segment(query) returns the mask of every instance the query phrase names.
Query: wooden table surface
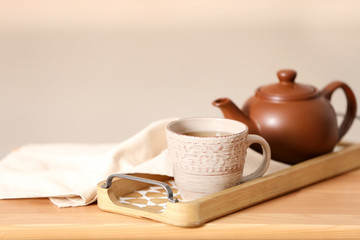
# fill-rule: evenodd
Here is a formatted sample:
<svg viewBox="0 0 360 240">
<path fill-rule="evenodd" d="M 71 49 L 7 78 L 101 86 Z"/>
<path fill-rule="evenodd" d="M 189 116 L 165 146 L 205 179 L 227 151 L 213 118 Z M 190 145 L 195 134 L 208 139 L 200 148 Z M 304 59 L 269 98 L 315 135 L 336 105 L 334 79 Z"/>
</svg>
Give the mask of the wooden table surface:
<svg viewBox="0 0 360 240">
<path fill-rule="evenodd" d="M 333 178 L 241 211 L 229 215 L 210 222 L 200 227 L 194 228 L 184 228 L 172 226 L 145 219 L 141 219 L 100 211 L 95 203 L 86 207 L 67 208 L 59 209 L 47 199 L 34 199 L 0 200 L 0 239 L 131 239 L 360 239 L 360 168 Z"/>
</svg>

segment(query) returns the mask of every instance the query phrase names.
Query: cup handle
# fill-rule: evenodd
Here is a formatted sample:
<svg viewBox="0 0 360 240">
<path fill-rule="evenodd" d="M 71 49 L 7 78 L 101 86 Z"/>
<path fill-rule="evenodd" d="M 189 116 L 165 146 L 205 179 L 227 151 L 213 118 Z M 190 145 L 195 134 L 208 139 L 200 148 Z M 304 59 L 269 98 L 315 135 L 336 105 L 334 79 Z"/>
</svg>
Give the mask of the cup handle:
<svg viewBox="0 0 360 240">
<path fill-rule="evenodd" d="M 266 140 L 262 137 L 258 135 L 250 134 L 249 134 L 247 138 L 247 149 L 251 144 L 258 143 L 261 145 L 263 152 L 263 157 L 261 165 L 260 165 L 256 171 L 246 176 L 242 177 L 241 181 L 239 182 L 241 183 L 263 176 L 268 168 L 270 163 L 271 157 L 271 152 L 270 147 Z"/>
</svg>

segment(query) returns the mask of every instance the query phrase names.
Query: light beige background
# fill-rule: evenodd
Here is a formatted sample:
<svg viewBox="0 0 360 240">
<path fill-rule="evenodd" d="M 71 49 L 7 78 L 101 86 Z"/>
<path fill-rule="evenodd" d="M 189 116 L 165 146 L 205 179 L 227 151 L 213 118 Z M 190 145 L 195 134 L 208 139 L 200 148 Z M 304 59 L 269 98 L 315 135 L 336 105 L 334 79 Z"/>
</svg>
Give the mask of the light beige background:
<svg viewBox="0 0 360 240">
<path fill-rule="evenodd" d="M 161 0 L 97 1 L 0 1 L 0 158 L 15 147 L 30 143 L 69 142 L 96 143 L 119 142 L 131 136 L 154 120 L 170 117 L 209 116 L 223 116 L 211 103 L 215 98 L 228 96 L 241 106 L 254 92 L 257 86 L 277 82 L 276 71 L 282 68 L 292 68 L 298 71 L 298 82 L 314 85 L 321 89 L 332 80 L 342 80 L 351 85 L 360 103 L 360 1 L 341 0 L 337 1 L 323 0 L 306 1 L 252 0 L 241 1 L 221 0 L 166 1 Z M 344 139 L 360 142 L 360 124 L 358 119 Z M 345 108 L 343 93 L 339 92 L 334 95 L 333 103 L 337 112 L 343 113 Z"/>
</svg>

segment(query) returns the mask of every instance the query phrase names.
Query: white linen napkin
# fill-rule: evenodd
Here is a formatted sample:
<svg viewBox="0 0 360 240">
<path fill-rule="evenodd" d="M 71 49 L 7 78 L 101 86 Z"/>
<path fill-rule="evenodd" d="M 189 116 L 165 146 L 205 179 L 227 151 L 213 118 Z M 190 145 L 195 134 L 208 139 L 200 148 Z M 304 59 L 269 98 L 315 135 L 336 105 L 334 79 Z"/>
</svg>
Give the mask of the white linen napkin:
<svg viewBox="0 0 360 240">
<path fill-rule="evenodd" d="M 166 160 L 166 124 L 175 119 L 163 119 L 154 122 L 129 139 L 121 143 L 103 144 L 73 144 L 69 143 L 25 145 L 13 151 L 0 161 L 0 199 L 49 197 L 51 201 L 59 207 L 82 206 L 92 203 L 96 200 L 96 187 L 97 183 L 107 178 L 112 173 L 146 173 L 172 176 L 172 163 Z M 244 175 L 254 171 L 260 164 L 262 156 L 249 148 L 244 171 Z M 288 165 L 271 160 L 270 166 L 266 174 L 272 173 L 288 167 Z"/>
</svg>

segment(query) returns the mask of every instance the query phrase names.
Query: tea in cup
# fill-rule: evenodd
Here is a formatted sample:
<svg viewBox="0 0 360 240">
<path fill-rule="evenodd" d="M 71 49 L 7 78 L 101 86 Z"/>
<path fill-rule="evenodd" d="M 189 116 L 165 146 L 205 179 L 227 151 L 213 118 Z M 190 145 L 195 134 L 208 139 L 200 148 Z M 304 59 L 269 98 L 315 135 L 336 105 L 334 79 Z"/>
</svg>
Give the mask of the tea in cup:
<svg viewBox="0 0 360 240">
<path fill-rule="evenodd" d="M 173 162 L 173 171 L 175 183 L 181 194 L 182 200 L 193 200 L 237 185 L 261 176 L 265 173 L 269 165 L 271 157 L 271 152 L 268 144 L 265 139 L 258 135 L 248 134 L 248 127 L 244 124 L 238 121 L 221 118 L 184 118 L 172 122 L 167 125 L 168 159 Z M 243 172 L 247 148 L 254 143 L 260 144 L 263 150 L 263 157 L 262 162 L 256 171 L 244 177 Z"/>
</svg>

